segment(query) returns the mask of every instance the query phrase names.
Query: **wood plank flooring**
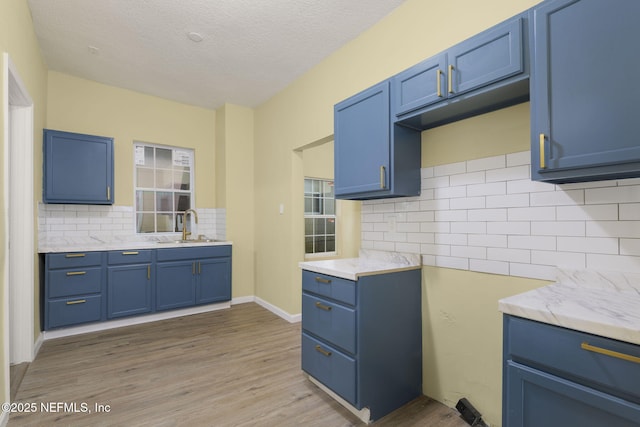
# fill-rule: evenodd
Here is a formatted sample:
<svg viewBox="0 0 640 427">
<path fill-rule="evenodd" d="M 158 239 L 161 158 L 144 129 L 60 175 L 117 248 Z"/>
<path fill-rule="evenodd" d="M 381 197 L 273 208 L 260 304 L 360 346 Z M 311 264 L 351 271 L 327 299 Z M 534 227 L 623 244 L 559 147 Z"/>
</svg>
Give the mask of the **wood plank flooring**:
<svg viewBox="0 0 640 427">
<path fill-rule="evenodd" d="M 36 404 L 36 413 L 12 413 L 8 426 L 183 426 L 354 426 L 365 425 L 353 415 L 310 382 L 300 369 L 300 324 L 291 324 L 254 303 L 234 305 L 230 309 L 48 341 L 44 343 L 36 360 L 30 364 L 18 391 L 16 403 Z M 411 426 L 462 427 L 467 425 L 456 412 L 426 397 L 422 397 L 376 422 L 376 426 Z M 110 407 L 108 412 L 96 412 L 96 404 Z"/>
</svg>

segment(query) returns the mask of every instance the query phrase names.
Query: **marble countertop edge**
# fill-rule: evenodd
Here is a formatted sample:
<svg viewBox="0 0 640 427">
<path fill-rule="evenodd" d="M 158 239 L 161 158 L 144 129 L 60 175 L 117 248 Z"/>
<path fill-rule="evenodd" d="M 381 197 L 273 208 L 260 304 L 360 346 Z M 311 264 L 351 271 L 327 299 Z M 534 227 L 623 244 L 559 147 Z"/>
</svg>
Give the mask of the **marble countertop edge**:
<svg viewBox="0 0 640 427">
<path fill-rule="evenodd" d="M 136 241 L 120 241 L 118 242 L 73 243 L 48 243 L 38 244 L 38 253 L 86 252 L 120 250 L 141 249 L 159 249 L 172 248 L 195 247 L 217 246 L 224 245 L 233 245 L 232 241 L 193 242 L 185 243 L 149 241 L 144 242 Z"/>
</svg>

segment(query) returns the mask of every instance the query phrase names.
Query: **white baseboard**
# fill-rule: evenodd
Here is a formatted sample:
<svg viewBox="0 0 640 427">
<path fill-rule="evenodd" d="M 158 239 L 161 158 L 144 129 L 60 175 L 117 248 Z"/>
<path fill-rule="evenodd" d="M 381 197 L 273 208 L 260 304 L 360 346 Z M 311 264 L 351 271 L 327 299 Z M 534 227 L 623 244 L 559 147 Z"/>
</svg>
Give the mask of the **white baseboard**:
<svg viewBox="0 0 640 427">
<path fill-rule="evenodd" d="M 301 321 L 301 314 L 297 314 L 293 315 L 266 301 L 258 297 L 254 297 L 256 303 L 291 323 L 296 323 Z"/>
<path fill-rule="evenodd" d="M 243 296 L 245 297 L 241 297 L 233 298 L 231 301 L 231 305 L 243 304 L 246 303 L 255 302 L 255 297 L 253 296 Z"/>
<path fill-rule="evenodd" d="M 42 332 L 41 332 L 36 339 L 35 343 L 34 344 L 32 359 L 31 361 L 35 360 L 36 357 L 39 352 L 41 347 L 44 340 L 44 337 Z"/>
<path fill-rule="evenodd" d="M 117 320 L 113 320 L 87 325 L 67 328 L 50 331 L 43 331 L 45 341 L 51 339 L 117 328 L 127 326 L 169 319 L 184 316 L 214 311 L 224 309 L 228 309 L 231 305 L 229 301 L 224 303 L 214 304 L 169 311 L 134 317 Z"/>
</svg>

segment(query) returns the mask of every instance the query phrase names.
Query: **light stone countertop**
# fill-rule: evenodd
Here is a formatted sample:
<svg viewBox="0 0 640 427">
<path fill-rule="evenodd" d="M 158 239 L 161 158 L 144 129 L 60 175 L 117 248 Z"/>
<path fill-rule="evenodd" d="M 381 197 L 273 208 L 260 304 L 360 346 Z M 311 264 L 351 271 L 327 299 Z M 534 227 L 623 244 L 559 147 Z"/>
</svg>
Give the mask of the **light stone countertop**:
<svg viewBox="0 0 640 427">
<path fill-rule="evenodd" d="M 300 268 L 306 270 L 329 275 L 355 281 L 358 277 L 379 274 L 418 269 L 422 268 L 420 255 L 403 253 L 369 250 L 363 250 L 360 250 L 358 258 L 339 259 L 315 261 L 307 261 L 299 263 Z"/>
<path fill-rule="evenodd" d="M 604 272 L 560 270 L 556 283 L 521 294 L 499 300 L 499 310 L 504 313 L 563 327 L 640 345 L 640 275 L 615 272 Z"/>
<path fill-rule="evenodd" d="M 143 241 L 139 240 L 123 240 L 103 241 L 89 238 L 87 239 L 70 239 L 62 240 L 58 239 L 50 242 L 38 242 L 38 253 L 45 253 L 82 252 L 119 250 L 177 248 L 190 247 L 218 246 L 221 245 L 232 245 L 231 241 L 192 242 L 188 243 L 176 243 L 177 238 L 168 239 Z"/>
</svg>

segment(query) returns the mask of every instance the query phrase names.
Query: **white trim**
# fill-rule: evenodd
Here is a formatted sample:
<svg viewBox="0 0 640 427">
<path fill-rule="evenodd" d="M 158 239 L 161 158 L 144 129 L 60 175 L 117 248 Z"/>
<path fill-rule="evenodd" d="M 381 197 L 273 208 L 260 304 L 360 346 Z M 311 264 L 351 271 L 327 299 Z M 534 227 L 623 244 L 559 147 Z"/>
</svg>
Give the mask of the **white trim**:
<svg viewBox="0 0 640 427">
<path fill-rule="evenodd" d="M 231 304 L 228 302 L 220 303 L 163 312 L 140 316 L 102 322 L 86 325 L 53 330 L 43 332 L 44 337 L 44 341 L 64 337 L 106 330 L 163 320 L 179 317 L 215 311 L 230 308 Z"/>
<path fill-rule="evenodd" d="M 328 394 L 339 403 L 360 419 L 362 421 L 367 424 L 371 424 L 370 414 L 370 410 L 366 407 L 360 410 L 359 410 L 353 406 L 319 381 L 313 377 L 307 374 L 308 379 L 322 390 Z"/>
<path fill-rule="evenodd" d="M 0 427 L 4 427 L 7 426 L 9 419 L 9 412 L 1 412 L 0 417 Z"/>
<path fill-rule="evenodd" d="M 286 320 L 290 323 L 296 323 L 301 321 L 301 314 L 291 314 L 268 302 L 258 297 L 254 297 L 256 303 L 277 315 L 282 318 Z"/>
<path fill-rule="evenodd" d="M 32 360 L 35 360 L 37 356 L 44 341 L 44 337 L 43 332 L 40 332 L 37 337 L 34 344 L 33 355 Z"/>
<path fill-rule="evenodd" d="M 233 298 L 230 305 L 235 305 L 253 302 L 255 302 L 255 297 L 253 296 L 246 296 L 242 297 Z"/>
</svg>

